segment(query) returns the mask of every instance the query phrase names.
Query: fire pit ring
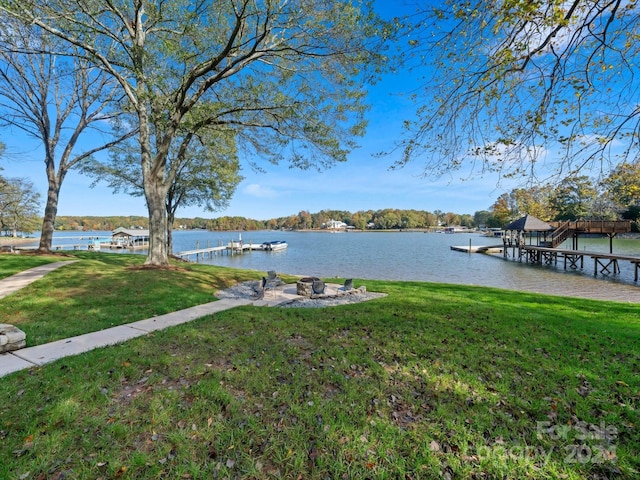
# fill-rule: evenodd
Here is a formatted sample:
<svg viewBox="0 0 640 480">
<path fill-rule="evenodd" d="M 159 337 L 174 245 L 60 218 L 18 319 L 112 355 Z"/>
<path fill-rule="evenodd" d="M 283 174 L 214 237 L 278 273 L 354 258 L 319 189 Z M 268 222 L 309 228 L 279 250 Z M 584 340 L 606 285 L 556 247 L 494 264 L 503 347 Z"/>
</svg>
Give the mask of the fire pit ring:
<svg viewBox="0 0 640 480">
<path fill-rule="evenodd" d="M 320 279 L 317 277 L 303 277 L 298 280 L 296 286 L 297 295 L 311 297 L 313 292 L 312 288 L 313 286 L 313 282 Z"/>
</svg>

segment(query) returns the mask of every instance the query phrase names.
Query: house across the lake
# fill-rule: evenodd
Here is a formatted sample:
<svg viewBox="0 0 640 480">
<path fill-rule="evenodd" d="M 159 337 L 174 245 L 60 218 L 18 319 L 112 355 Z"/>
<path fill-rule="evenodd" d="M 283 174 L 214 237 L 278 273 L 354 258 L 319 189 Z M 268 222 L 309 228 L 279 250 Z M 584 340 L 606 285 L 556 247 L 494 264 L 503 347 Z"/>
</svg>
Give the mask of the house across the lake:
<svg viewBox="0 0 640 480">
<path fill-rule="evenodd" d="M 136 249 L 148 248 L 149 244 L 149 230 L 137 229 L 132 229 L 118 228 L 112 232 L 111 248 Z"/>
<path fill-rule="evenodd" d="M 344 222 L 331 219 L 331 220 L 322 224 L 322 228 L 332 230 L 344 230 L 348 228 L 348 225 Z"/>
</svg>

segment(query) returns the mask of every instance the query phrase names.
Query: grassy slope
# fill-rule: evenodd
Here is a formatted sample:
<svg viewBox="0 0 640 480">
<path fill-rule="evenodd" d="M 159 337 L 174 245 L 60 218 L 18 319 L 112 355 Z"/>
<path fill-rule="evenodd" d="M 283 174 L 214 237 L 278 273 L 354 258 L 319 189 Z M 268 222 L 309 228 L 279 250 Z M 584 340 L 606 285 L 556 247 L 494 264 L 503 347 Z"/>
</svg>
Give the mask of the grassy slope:
<svg viewBox="0 0 640 480">
<path fill-rule="evenodd" d="M 322 309 L 239 308 L 143 338 L 0 379 L 0 478 L 55 478 L 62 473 L 68 478 L 442 478 L 636 478 L 639 472 L 640 328 L 636 305 L 560 298 L 482 288 L 411 282 L 365 281 L 368 289 L 390 293 L 386 298 L 361 304 Z M 65 314 L 72 317 L 90 306 L 98 314 L 108 307 L 96 297 L 90 302 L 80 298 L 101 287 L 104 277 L 95 273 L 110 264 L 112 255 L 81 256 L 86 259 L 57 280 L 56 292 L 79 289 L 77 294 L 69 293 Z M 183 270 L 154 272 L 178 297 L 211 296 L 211 283 L 226 284 L 249 277 L 252 273 L 196 266 Z M 116 281 L 113 294 L 127 307 L 110 315 L 123 314 L 136 306 L 136 286 Z M 108 274 L 112 280 L 132 271 L 125 260 Z M 165 305 L 166 290 L 159 290 L 144 303 Z M 12 305 L 28 305 L 36 289 Z M 584 435 L 588 426 L 606 429 Z M 0 301 L 3 310 L 8 298 Z"/>
<path fill-rule="evenodd" d="M 46 257 L 47 262 L 78 258 L 84 261 L 64 266 L 0 302 L 0 316 L 4 323 L 13 324 L 28 332 L 28 347 L 135 321 L 213 301 L 215 291 L 241 281 L 256 278 L 256 272 L 210 268 L 200 265 L 180 264 L 172 269 L 160 271 L 143 267 L 144 256 L 138 255 L 113 254 L 80 252 L 58 257 Z M 24 260 L 27 269 L 37 265 L 38 256 L 16 256 L 2 255 L 0 259 L 0 271 L 15 269 L 17 260 Z"/>
<path fill-rule="evenodd" d="M 33 255 L 24 255 L 5 254 L 0 256 L 0 280 L 25 270 L 47 264 L 65 260 L 70 258 L 62 256 L 57 256 L 53 255 L 49 256 Z"/>
</svg>

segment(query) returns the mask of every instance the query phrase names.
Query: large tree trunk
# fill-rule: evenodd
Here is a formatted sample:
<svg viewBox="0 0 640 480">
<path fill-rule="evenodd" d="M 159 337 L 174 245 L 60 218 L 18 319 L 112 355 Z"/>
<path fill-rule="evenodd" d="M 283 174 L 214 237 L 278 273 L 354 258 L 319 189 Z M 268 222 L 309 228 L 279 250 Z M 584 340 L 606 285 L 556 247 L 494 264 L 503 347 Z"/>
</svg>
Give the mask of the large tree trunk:
<svg viewBox="0 0 640 480">
<path fill-rule="evenodd" d="M 39 246 L 38 251 L 42 253 L 50 253 L 52 246 L 52 241 L 58 207 L 61 180 L 64 176 L 61 166 L 60 181 L 55 174 L 55 163 L 52 157 L 48 155 L 46 163 L 46 168 L 48 183 L 47 199 L 42 226 Z"/>
<path fill-rule="evenodd" d="M 59 196 L 59 188 L 57 184 L 49 182 L 49 184 L 43 222 L 42 225 L 40 241 L 38 251 L 42 253 L 47 253 L 51 251 L 53 235 L 57 213 Z"/>
<path fill-rule="evenodd" d="M 164 168 L 168 146 L 161 152 L 156 152 L 155 158 L 152 154 L 149 118 L 147 108 L 144 104 L 138 104 L 139 134 L 141 153 L 141 162 L 143 178 L 143 188 L 148 210 L 149 230 L 149 246 L 147 258 L 144 264 L 163 267 L 168 265 L 167 241 L 166 237 L 167 227 L 167 215 L 165 207 L 165 201 L 168 191 L 164 184 Z"/>
<path fill-rule="evenodd" d="M 158 266 L 168 266 L 167 237 L 167 217 L 165 207 L 165 196 L 162 188 L 158 185 L 150 186 L 148 183 L 145 187 L 145 194 L 149 215 L 149 245 L 148 256 L 144 264 Z"/>
</svg>

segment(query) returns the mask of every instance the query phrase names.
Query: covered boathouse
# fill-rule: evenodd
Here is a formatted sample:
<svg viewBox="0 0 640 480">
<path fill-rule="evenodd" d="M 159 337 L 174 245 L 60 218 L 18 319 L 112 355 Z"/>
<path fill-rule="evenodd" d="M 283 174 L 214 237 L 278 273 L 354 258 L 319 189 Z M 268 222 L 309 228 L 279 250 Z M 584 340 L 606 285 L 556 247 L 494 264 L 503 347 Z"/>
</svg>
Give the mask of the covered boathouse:
<svg viewBox="0 0 640 480">
<path fill-rule="evenodd" d="M 118 228 L 112 232 L 112 238 L 110 248 L 137 249 L 148 248 L 149 244 L 149 230 L 139 229 L 132 229 Z"/>
<path fill-rule="evenodd" d="M 535 245 L 539 246 L 548 244 L 548 234 L 554 230 L 553 226 L 531 215 L 526 215 L 512 222 L 503 228 L 504 231 L 503 238 L 505 257 L 507 254 L 507 248 L 511 248 L 514 255 L 516 248 L 521 248 L 527 245 Z"/>
<path fill-rule="evenodd" d="M 594 262 L 594 275 L 617 275 L 620 271 L 618 261 L 628 261 L 634 266 L 634 282 L 640 278 L 640 257 L 613 254 L 613 239 L 617 234 L 630 232 L 631 226 L 630 221 L 566 221 L 553 224 L 544 222 L 528 214 L 504 227 L 505 232 L 503 236 L 503 254 L 505 259 L 509 257 L 509 248 L 512 258 L 520 260 L 524 259 L 529 263 L 548 264 L 557 264 L 559 258 L 564 260 L 564 268 L 579 269 L 584 267 L 584 257 L 590 257 Z M 606 235 L 609 239 L 609 253 L 578 251 L 578 240 L 580 235 Z M 558 248 L 571 237 L 572 249 L 564 249 Z"/>
</svg>

